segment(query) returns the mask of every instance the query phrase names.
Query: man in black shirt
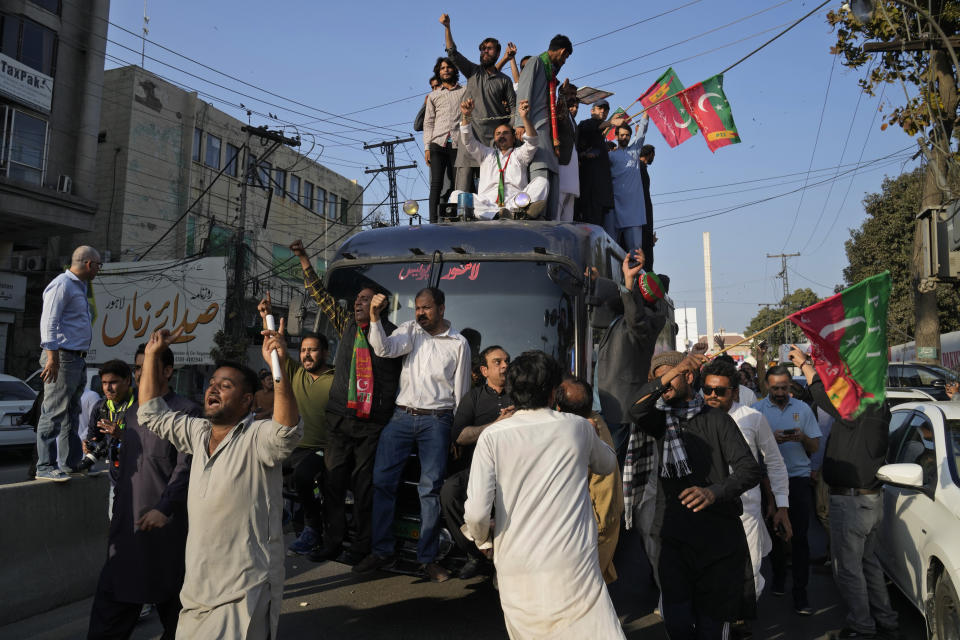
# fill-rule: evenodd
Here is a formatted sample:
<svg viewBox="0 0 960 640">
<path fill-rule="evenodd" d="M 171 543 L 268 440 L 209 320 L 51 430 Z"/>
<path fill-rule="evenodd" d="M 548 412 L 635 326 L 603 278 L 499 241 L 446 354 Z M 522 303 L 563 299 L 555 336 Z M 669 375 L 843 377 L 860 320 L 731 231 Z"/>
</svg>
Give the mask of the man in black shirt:
<svg viewBox="0 0 960 640">
<path fill-rule="evenodd" d="M 467 579 L 480 573 L 486 558 L 474 543 L 466 539 L 460 528 L 464 523 L 464 505 L 466 500 L 470 466 L 475 445 L 482 431 L 493 422 L 510 416 L 513 412 L 510 400 L 504 391 L 505 375 L 511 358 L 502 347 L 494 345 L 486 348 L 480 354 L 480 372 L 484 379 L 484 384 L 473 387 L 460 403 L 457 409 L 451 431 L 451 441 L 456 444 L 459 455 L 456 463 L 450 466 L 458 470 L 445 481 L 440 493 L 441 508 L 448 527 L 456 543 L 470 557 L 459 573 L 460 579 Z"/>
<path fill-rule="evenodd" d="M 884 463 L 888 445 L 889 412 L 885 406 L 868 408 L 859 417 L 849 420 L 840 417 L 810 359 L 794 345 L 788 354 L 792 362 L 803 371 L 816 405 L 835 419 L 826 446 L 821 471 L 830 491 L 830 548 L 836 585 L 848 608 L 845 627 L 838 632 L 836 638 L 871 638 L 898 637 L 898 615 L 892 608 L 883 573 L 877 555 L 877 540 L 883 513 L 883 497 L 881 484 L 875 473 Z"/>
<path fill-rule="evenodd" d="M 753 578 L 746 537 L 740 518 L 742 511 L 741 494 L 760 483 L 761 469 L 736 424 L 726 412 L 706 406 L 692 385 L 705 357 L 694 354 L 685 357 L 677 352 L 665 352 L 654 357 L 651 364 L 652 381 L 640 389 L 639 398 L 628 413 L 633 421 L 656 440 L 656 446 L 637 467 L 659 473 L 655 521 L 660 527 L 650 533 L 660 541 L 659 558 L 655 561 L 661 588 L 662 612 L 668 635 L 675 640 L 724 638 L 730 621 L 753 617 L 755 603 Z"/>
</svg>

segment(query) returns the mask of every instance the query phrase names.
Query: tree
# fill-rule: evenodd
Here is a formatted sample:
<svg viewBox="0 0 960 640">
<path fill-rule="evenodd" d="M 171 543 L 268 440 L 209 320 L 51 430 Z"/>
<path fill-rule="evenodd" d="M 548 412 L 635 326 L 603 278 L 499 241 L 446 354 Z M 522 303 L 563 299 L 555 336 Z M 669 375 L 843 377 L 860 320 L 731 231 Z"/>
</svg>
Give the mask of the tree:
<svg viewBox="0 0 960 640">
<path fill-rule="evenodd" d="M 800 288 L 781 299 L 778 305 L 761 309 L 750 322 L 746 329 L 746 335 L 750 335 L 776 322 L 784 317 L 818 302 L 820 298 L 809 288 Z M 786 344 L 785 329 L 784 325 L 779 325 L 761 337 L 772 345 Z M 803 341 L 798 328 L 791 326 L 791 338 L 793 342 Z"/>
<path fill-rule="evenodd" d="M 892 345 L 910 341 L 914 333 L 914 316 L 911 289 L 911 266 L 913 246 L 912 234 L 915 217 L 921 202 L 924 178 L 922 169 L 918 169 L 894 178 L 884 178 L 880 193 L 869 194 L 862 200 L 867 217 L 859 228 L 850 231 L 850 239 L 845 242 L 845 249 L 849 264 L 843 272 L 847 287 L 884 270 L 890 270 L 892 283 L 888 321 L 888 343 Z M 940 327 L 945 332 L 960 329 L 956 311 L 960 302 L 960 296 L 955 289 L 941 286 L 936 293 Z"/>
<path fill-rule="evenodd" d="M 906 99 L 888 115 L 882 129 L 890 125 L 900 126 L 908 135 L 915 136 L 928 161 L 927 170 L 924 175 L 920 206 L 914 215 L 953 199 L 957 165 L 952 140 L 960 102 L 957 90 L 959 69 L 953 64 L 956 54 L 949 46 L 948 38 L 960 32 L 960 3 L 956 0 L 927 0 L 923 9 L 910 0 L 877 0 L 871 19 L 860 22 L 850 11 L 840 10 L 828 12 L 827 21 L 836 28 L 837 42 L 831 53 L 843 55 L 845 67 L 858 68 L 874 60 L 869 75 L 860 81 L 861 87 L 871 96 L 879 85 L 890 83 L 903 91 Z M 922 235 L 918 232 L 921 222 L 917 220 L 909 237 L 913 244 L 910 268 L 912 294 L 914 306 L 914 326 L 917 346 L 940 349 L 937 287 L 922 278 Z M 878 58 L 864 48 L 867 40 L 886 44 Z"/>
</svg>

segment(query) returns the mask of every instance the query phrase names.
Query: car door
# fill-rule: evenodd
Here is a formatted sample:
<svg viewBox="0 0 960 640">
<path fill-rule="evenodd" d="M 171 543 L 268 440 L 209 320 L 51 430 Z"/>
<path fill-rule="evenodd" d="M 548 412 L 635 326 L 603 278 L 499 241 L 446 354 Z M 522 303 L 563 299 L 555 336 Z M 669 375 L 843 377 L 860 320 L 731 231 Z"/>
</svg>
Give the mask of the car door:
<svg viewBox="0 0 960 640">
<path fill-rule="evenodd" d="M 937 462 L 935 446 L 935 426 L 929 416 L 917 410 L 910 417 L 902 431 L 902 437 L 898 444 L 894 462 L 919 464 L 924 471 L 924 490 L 884 485 L 884 516 L 885 548 L 890 566 L 890 576 L 911 600 L 918 606 L 922 604 L 923 582 L 925 574 L 924 547 L 939 509 L 933 498 L 937 480 Z"/>
<path fill-rule="evenodd" d="M 904 558 L 902 554 L 895 552 L 897 541 L 897 532 L 899 525 L 896 510 L 897 502 L 900 496 L 896 488 L 889 485 L 884 485 L 884 515 L 880 529 L 880 547 L 883 551 L 879 555 L 884 570 L 891 579 L 899 585 L 907 573 L 904 567 Z M 895 463 L 901 446 L 909 431 L 909 425 L 914 412 L 909 409 L 892 411 L 889 428 L 888 451 L 886 459 L 887 464 Z"/>
</svg>

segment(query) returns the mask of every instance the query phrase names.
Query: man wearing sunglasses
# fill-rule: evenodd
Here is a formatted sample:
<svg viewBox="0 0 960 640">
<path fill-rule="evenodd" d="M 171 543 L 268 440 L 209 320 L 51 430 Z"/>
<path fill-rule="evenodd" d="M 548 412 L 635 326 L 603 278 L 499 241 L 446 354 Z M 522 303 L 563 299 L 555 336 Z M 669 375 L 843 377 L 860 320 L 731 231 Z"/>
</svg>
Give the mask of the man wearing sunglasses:
<svg viewBox="0 0 960 640">
<path fill-rule="evenodd" d="M 733 364 L 717 358 L 707 364 L 701 371 L 704 382 L 701 388 L 706 405 L 726 412 L 733 418 L 756 459 L 762 454 L 767 475 L 762 482 L 766 490 L 772 493 L 773 501 L 768 508 L 768 516 L 772 517 L 773 529 L 787 542 L 793 533 L 788 515 L 788 477 L 786 467 L 769 424 L 764 416 L 758 411 L 737 401 L 734 397 L 739 378 L 737 370 Z M 761 510 L 761 488 L 757 485 L 741 495 L 744 510 L 741 519 L 749 546 L 757 598 L 761 593 L 765 582 L 759 571 L 762 559 L 772 549 L 772 541 L 766 528 Z"/>
</svg>

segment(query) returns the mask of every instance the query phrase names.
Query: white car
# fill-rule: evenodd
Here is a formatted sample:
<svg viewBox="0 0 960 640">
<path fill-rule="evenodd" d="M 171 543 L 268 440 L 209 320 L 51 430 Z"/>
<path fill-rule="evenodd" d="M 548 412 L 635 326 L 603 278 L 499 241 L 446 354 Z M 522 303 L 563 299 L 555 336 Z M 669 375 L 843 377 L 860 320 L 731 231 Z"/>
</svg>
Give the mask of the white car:
<svg viewBox="0 0 960 640">
<path fill-rule="evenodd" d="M 960 402 L 910 402 L 892 408 L 887 463 L 879 469 L 877 475 L 884 484 L 884 519 L 881 527 L 879 557 L 885 573 L 924 616 L 932 640 L 960 640 L 960 602 L 956 589 L 960 582 L 960 420 Z"/>
<path fill-rule="evenodd" d="M 23 381 L 13 376 L 0 374 L 0 448 L 17 447 L 25 447 L 37 444 L 33 425 L 20 425 L 20 419 L 31 409 L 37 394 Z"/>
</svg>

